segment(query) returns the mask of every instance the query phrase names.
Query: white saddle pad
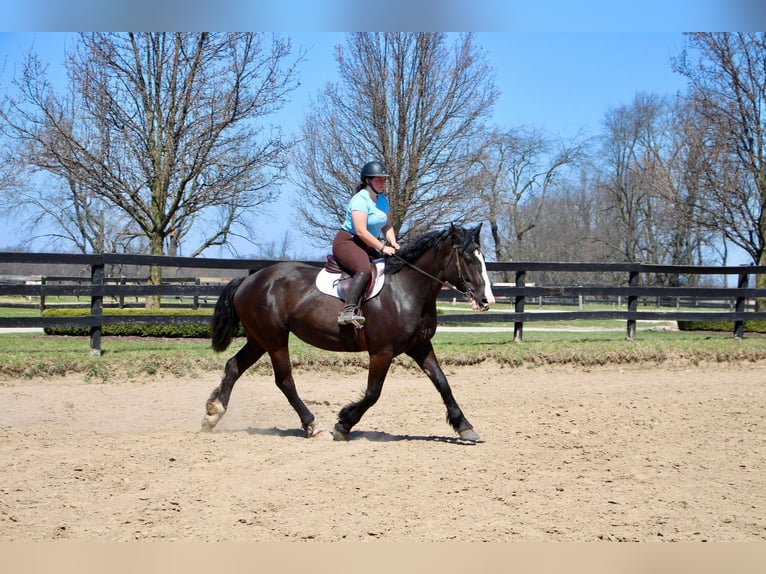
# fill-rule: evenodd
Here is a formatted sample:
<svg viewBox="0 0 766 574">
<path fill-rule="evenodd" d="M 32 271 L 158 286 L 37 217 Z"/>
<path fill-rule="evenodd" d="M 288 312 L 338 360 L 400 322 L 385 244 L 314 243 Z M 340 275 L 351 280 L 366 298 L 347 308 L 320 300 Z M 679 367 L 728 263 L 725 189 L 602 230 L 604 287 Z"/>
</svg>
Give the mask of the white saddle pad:
<svg viewBox="0 0 766 574">
<path fill-rule="evenodd" d="M 343 300 L 337 291 L 342 274 L 338 273 L 330 273 L 323 267 L 317 275 L 315 282 L 316 286 L 321 292 Z M 371 292 L 365 299 L 369 299 L 378 295 L 384 283 L 384 269 L 385 263 L 384 259 L 377 259 L 373 261 L 377 269 L 376 279 Z"/>
</svg>

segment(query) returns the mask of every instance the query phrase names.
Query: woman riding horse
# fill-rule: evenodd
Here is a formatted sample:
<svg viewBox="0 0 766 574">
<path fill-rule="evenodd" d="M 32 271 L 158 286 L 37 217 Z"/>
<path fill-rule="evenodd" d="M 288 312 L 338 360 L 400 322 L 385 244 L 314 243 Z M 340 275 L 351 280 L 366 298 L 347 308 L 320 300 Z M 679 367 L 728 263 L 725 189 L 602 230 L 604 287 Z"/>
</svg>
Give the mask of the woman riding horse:
<svg viewBox="0 0 766 574">
<path fill-rule="evenodd" d="M 394 357 L 403 354 L 410 356 L 428 376 L 440 394 L 447 409 L 447 420 L 462 439 L 475 442 L 480 439 L 454 399 L 448 382 L 437 361 L 431 342 L 437 326 L 436 300 L 443 286 L 449 285 L 464 294 L 473 309 L 487 310 L 494 300 L 479 243 L 480 225 L 472 229 L 452 225 L 445 230 L 429 232 L 401 249 L 397 255 L 386 260 L 385 283 L 379 295 L 364 302 L 366 321 L 364 338 L 358 337 L 355 326 L 338 324 L 337 317 L 343 304 L 339 299 L 320 292 L 315 285 L 317 267 L 299 262 L 279 262 L 246 277 L 233 279 L 224 289 L 214 310 L 212 346 L 217 353 L 226 350 L 242 324 L 247 338 L 245 345 L 227 361 L 221 383 L 211 394 L 207 402 L 203 430 L 211 430 L 225 413 L 233 387 L 238 378 L 266 352 L 270 355 L 276 384 L 298 414 L 306 436 L 311 437 L 315 431 L 314 416 L 299 396 L 293 378 L 288 346 L 290 332 L 312 346 L 335 352 L 356 352 L 364 350 L 370 355 L 366 390 L 361 399 L 342 408 L 333 432 L 335 440 L 345 440 L 364 414 L 379 398 L 386 375 Z"/>
<path fill-rule="evenodd" d="M 363 166 L 360 173 L 361 182 L 348 204 L 344 221 L 333 242 L 333 254 L 339 265 L 349 271 L 352 276 L 345 298 L 346 303 L 338 320 L 338 324 L 353 324 L 361 327 L 365 320 L 363 316 L 355 314 L 364 291 L 372 276 L 371 258 L 375 258 L 380 253 L 387 256 L 394 255 L 399 248 L 389 214 L 389 203 L 384 194 L 388 174 L 384 165 L 378 161 L 371 161 Z"/>
</svg>

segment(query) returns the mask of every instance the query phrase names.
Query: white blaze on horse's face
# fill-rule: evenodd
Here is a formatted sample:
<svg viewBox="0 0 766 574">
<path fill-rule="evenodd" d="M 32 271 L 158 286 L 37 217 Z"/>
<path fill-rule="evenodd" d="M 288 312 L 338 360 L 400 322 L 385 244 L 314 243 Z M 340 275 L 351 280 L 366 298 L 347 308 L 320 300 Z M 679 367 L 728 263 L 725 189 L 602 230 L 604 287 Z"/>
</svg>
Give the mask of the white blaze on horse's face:
<svg viewBox="0 0 766 574">
<path fill-rule="evenodd" d="M 484 258 L 481 252 L 477 248 L 475 255 L 481 264 L 481 275 L 485 285 L 484 296 L 487 303 L 480 307 L 482 311 L 490 309 L 488 308 L 496 302 L 491 288 L 491 283 L 488 274 Z M 478 303 L 476 308 L 479 308 Z"/>
</svg>

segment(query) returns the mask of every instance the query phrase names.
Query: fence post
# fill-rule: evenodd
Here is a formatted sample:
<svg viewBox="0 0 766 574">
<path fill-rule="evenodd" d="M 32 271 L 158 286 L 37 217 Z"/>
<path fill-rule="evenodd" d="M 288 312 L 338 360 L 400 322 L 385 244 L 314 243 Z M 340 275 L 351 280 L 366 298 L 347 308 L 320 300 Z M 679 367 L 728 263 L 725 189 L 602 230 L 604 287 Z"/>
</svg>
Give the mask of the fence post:
<svg viewBox="0 0 766 574">
<path fill-rule="evenodd" d="M 47 280 L 46 276 L 41 276 L 41 289 L 39 306 L 39 310 L 41 314 L 44 312 L 46 303 L 46 298 L 43 286 L 45 285 Z"/>
<path fill-rule="evenodd" d="M 192 308 L 195 310 L 199 309 L 199 297 L 197 293 L 195 293 L 193 297 L 193 298 Z M 194 283 L 198 287 L 201 283 L 200 278 L 196 276 Z"/>
<path fill-rule="evenodd" d="M 118 301 L 118 305 L 119 309 L 123 309 L 125 306 L 125 298 L 124 293 L 121 292 Z M 119 280 L 119 284 L 122 286 L 126 285 L 127 280 L 127 276 L 122 276 Z"/>
<path fill-rule="evenodd" d="M 102 296 L 104 281 L 104 265 L 101 261 L 100 263 L 94 263 L 91 267 L 91 316 L 103 317 L 103 296 Z M 102 354 L 101 347 L 101 342 L 102 326 L 99 321 L 98 325 L 91 326 L 90 331 L 90 344 L 91 354 L 99 356 Z M 100 285 L 101 289 L 95 287 Z M 93 292 L 98 290 L 99 294 Z"/>
<path fill-rule="evenodd" d="M 514 324 L 514 342 L 521 343 L 523 339 L 523 321 L 516 321 Z M 514 311 L 517 313 L 523 313 L 525 305 L 525 297 L 523 294 L 515 296 Z M 516 287 L 524 287 L 525 283 L 526 271 L 521 270 L 516 272 L 515 279 Z"/>
<path fill-rule="evenodd" d="M 744 338 L 744 320 L 735 320 L 734 327 L 734 336 L 736 339 L 740 339 Z M 745 304 L 746 298 L 740 295 L 736 297 L 735 308 L 735 313 L 743 313 L 745 310 Z M 738 289 L 745 289 L 748 285 L 749 277 L 747 273 L 740 273 L 738 277 Z"/>
<path fill-rule="evenodd" d="M 627 331 L 627 339 L 632 342 L 635 338 L 636 332 L 636 324 L 635 313 L 637 312 L 638 298 L 636 295 L 628 295 L 628 308 Z M 636 271 L 631 271 L 629 274 L 629 287 L 638 287 L 639 273 Z"/>
</svg>

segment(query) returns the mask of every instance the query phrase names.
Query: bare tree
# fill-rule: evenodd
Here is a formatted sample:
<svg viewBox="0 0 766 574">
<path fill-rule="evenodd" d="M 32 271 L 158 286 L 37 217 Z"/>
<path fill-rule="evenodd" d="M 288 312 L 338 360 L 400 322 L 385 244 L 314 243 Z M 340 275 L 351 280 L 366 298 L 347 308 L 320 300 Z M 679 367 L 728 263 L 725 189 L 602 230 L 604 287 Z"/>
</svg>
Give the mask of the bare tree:
<svg viewBox="0 0 766 574">
<path fill-rule="evenodd" d="M 145 238 L 133 221 L 100 197 L 88 192 L 77 182 L 69 180 L 59 188 L 51 187 L 40 188 L 29 184 L 14 185 L 14 202 L 8 205 L 8 213 L 17 214 L 22 223 L 20 228 L 24 233 L 24 244 L 44 237 L 55 247 L 63 245 L 70 247 L 74 245 L 79 252 L 88 253 L 145 252 L 147 246 Z"/>
<path fill-rule="evenodd" d="M 402 238 L 419 233 L 446 220 L 471 218 L 479 211 L 479 194 L 466 186 L 466 177 L 479 153 L 472 144 L 497 97 L 490 70 L 469 34 L 462 36 L 450 47 L 443 33 L 357 33 L 348 35 L 346 48 L 337 47 L 336 58 L 341 81 L 337 84 L 328 84 L 305 119 L 302 144 L 296 148 L 295 159 L 299 187 L 296 207 L 308 235 L 329 241 L 343 219 L 347 201 L 359 180 L 359 169 L 367 161 L 375 158 L 384 162 L 390 174 L 387 194 L 389 198 L 393 223 Z"/>
<path fill-rule="evenodd" d="M 524 242 L 522 256 L 526 260 L 557 262 L 608 261 L 607 253 L 602 244 L 595 239 L 601 222 L 601 212 L 597 204 L 598 198 L 593 192 L 592 173 L 583 167 L 573 178 L 568 179 L 547 195 L 544 209 L 540 211 L 535 226 L 527 235 Z"/>
<path fill-rule="evenodd" d="M 582 166 L 576 174 L 559 185 L 547 195 L 544 208 L 540 213 L 534 227 L 525 237 L 521 256 L 524 260 L 558 262 L 611 262 L 613 255 L 598 238 L 603 221 L 603 214 L 598 205 L 598 197 L 594 192 L 593 173 L 588 166 Z M 528 276 L 528 280 L 545 284 L 601 284 L 615 282 L 615 274 L 596 271 L 574 273 L 549 270 L 532 272 Z"/>
<path fill-rule="evenodd" d="M 19 82 L 20 98 L 11 102 L 3 117 L 11 125 L 27 163 L 68 183 L 78 199 L 72 203 L 85 209 L 90 205 L 108 205 L 127 215 L 148 241 L 150 255 L 164 254 L 169 242 L 171 254 L 183 239 L 191 243 L 190 254 L 194 256 L 211 246 L 227 244 L 238 229 L 246 229 L 247 216 L 262 203 L 272 200 L 285 169 L 285 144 L 278 129 L 258 123 L 281 107 L 295 85 L 294 66 L 284 66 L 291 49 L 289 42 L 257 34 L 163 33 L 84 33 L 66 61 L 70 85 L 68 96 L 59 96 L 49 84 L 39 61 L 31 55 Z M 151 270 L 151 282 L 160 283 L 160 269 Z M 92 204 L 82 200 L 81 194 L 103 200 Z"/>
<path fill-rule="evenodd" d="M 18 156 L 14 152 L 10 143 L 10 139 L 6 132 L 6 126 L 0 120 L 0 193 L 3 193 L 16 187 L 19 183 L 19 174 L 21 170 L 18 164 Z M 0 113 L 4 106 L 0 105 Z"/>
<path fill-rule="evenodd" d="M 645 163 L 650 154 L 646 153 L 645 146 L 651 132 L 658 105 L 656 98 L 638 95 L 632 105 L 624 105 L 608 110 L 605 117 L 602 152 L 603 164 L 598 191 L 603 209 L 609 216 L 609 222 L 601 238 L 622 261 L 649 261 L 646 255 L 647 249 L 642 240 L 645 236 L 644 231 L 651 223 L 648 219 L 650 211 L 650 191 L 646 184 L 649 180 L 645 173 Z"/>
<path fill-rule="evenodd" d="M 0 157 L 0 192 L 9 189 L 14 186 L 14 177 L 16 173 L 11 162 L 14 154 L 10 154 L 8 146 L 4 145 L 2 130 L 0 127 L 0 147 L 3 151 Z"/>
<path fill-rule="evenodd" d="M 572 167 L 584 158 L 586 142 L 579 137 L 568 142 L 545 135 L 540 129 L 521 127 L 502 132 L 492 132 L 484 143 L 472 187 L 480 190 L 490 228 L 497 260 L 520 259 L 534 254 L 524 246 L 525 238 L 536 226 L 549 193 L 562 181 L 566 167 Z M 535 259 L 539 259 L 541 254 L 535 254 Z"/>
<path fill-rule="evenodd" d="M 704 145 L 694 115 L 686 99 L 678 98 L 673 103 L 670 110 L 670 126 L 666 152 L 662 160 L 663 169 L 657 185 L 661 197 L 666 200 L 666 207 L 670 213 L 668 234 L 664 239 L 669 252 L 668 263 L 675 265 L 701 265 L 710 262 L 711 255 L 720 249 L 720 234 L 711 231 L 709 227 L 700 224 L 699 218 L 695 216 L 696 207 L 702 187 L 700 176 L 705 155 Z M 683 282 L 687 284 L 696 284 L 701 277 L 697 275 L 690 275 Z M 720 263 L 727 261 L 723 256 Z"/>
<path fill-rule="evenodd" d="M 694 199 L 695 213 L 701 224 L 744 250 L 758 266 L 766 263 L 766 33 L 696 33 L 687 35 L 689 48 L 674 63 L 674 68 L 689 80 L 688 96 L 694 115 L 685 133 L 697 142 L 693 179 L 699 190 Z M 758 287 L 766 288 L 766 277 L 758 275 Z"/>
<path fill-rule="evenodd" d="M 605 118 L 599 180 L 596 188 L 604 218 L 598 236 L 621 261 L 637 261 L 660 264 L 683 265 L 701 264 L 711 242 L 709 233 L 703 231 L 692 216 L 692 203 L 698 187 L 688 173 L 694 162 L 694 147 L 685 136 L 686 117 L 683 102 L 656 95 L 638 93 L 630 104 L 608 110 Z M 658 274 L 647 280 L 655 284 L 679 284 L 698 280 L 696 276 L 683 277 Z"/>
</svg>

